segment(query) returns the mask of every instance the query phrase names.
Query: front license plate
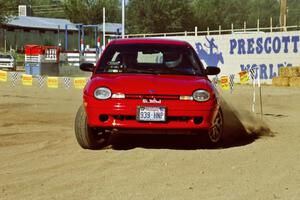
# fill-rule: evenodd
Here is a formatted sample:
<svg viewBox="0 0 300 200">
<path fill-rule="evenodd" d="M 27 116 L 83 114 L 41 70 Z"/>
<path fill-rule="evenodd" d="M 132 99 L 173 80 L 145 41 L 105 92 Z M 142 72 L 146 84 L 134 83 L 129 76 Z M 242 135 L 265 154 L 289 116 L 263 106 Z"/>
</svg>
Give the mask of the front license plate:
<svg viewBox="0 0 300 200">
<path fill-rule="evenodd" d="M 146 107 L 140 106 L 139 108 L 138 106 L 137 120 L 142 121 L 155 121 L 153 122 L 162 121 L 166 121 L 166 108 L 164 107 Z"/>
</svg>

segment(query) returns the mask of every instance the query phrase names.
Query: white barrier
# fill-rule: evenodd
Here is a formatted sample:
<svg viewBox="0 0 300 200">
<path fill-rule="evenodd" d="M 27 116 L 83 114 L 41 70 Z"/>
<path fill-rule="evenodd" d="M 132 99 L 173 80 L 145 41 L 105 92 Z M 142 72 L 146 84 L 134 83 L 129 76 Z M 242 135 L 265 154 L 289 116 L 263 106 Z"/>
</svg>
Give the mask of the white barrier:
<svg viewBox="0 0 300 200">
<path fill-rule="evenodd" d="M 0 54 L 0 68 L 15 69 L 16 65 L 16 63 L 14 57 L 12 55 Z"/>
<path fill-rule="evenodd" d="M 221 68 L 221 75 L 237 74 L 241 71 L 247 71 L 253 68 L 260 68 L 260 78 L 263 83 L 271 84 L 273 77 L 278 76 L 281 67 L 300 66 L 300 31 L 292 31 L 290 32 L 282 32 L 266 33 L 262 32 L 248 33 L 236 33 L 225 35 L 190 36 L 181 36 L 167 37 L 170 38 L 183 40 L 190 43 L 195 49 L 200 58 L 206 66 L 217 66 Z"/>
<path fill-rule="evenodd" d="M 0 70 L 0 87 L 2 83 L 8 83 L 10 86 L 15 87 L 21 85 L 28 87 L 26 86 L 37 86 L 40 88 L 44 88 L 44 87 L 57 89 L 58 88 L 63 88 L 68 89 L 72 88 L 79 89 L 85 88 L 84 87 L 89 79 L 90 78 L 84 77 L 64 77 L 42 76 L 34 76 L 26 74 L 22 72 L 9 72 Z"/>
<path fill-rule="evenodd" d="M 67 62 L 74 66 L 78 66 L 81 64 L 79 63 L 86 62 L 93 63 L 95 65 L 98 59 L 98 57 L 96 53 L 94 52 L 86 52 L 82 55 L 78 52 L 68 52 L 66 53 L 61 53 L 60 58 L 61 56 L 61 60 L 59 61 Z"/>
</svg>

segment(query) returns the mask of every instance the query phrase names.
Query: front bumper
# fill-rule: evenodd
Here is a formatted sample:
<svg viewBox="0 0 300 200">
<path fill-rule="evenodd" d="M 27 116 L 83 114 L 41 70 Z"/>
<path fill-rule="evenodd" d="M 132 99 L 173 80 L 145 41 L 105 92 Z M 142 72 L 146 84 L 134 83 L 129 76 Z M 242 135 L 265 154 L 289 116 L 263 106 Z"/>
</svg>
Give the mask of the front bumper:
<svg viewBox="0 0 300 200">
<path fill-rule="evenodd" d="M 89 126 L 110 129 L 172 129 L 191 130 L 202 129 L 207 130 L 213 126 L 213 121 L 219 108 L 218 100 L 211 100 L 207 102 L 202 102 L 175 100 L 163 100 L 158 104 L 153 104 L 143 103 L 142 100 L 132 99 L 120 99 L 98 100 L 92 97 L 85 95 L 84 100 L 85 109 L 87 114 L 87 122 Z M 167 108 L 166 121 L 162 122 L 144 122 L 136 120 L 137 110 L 137 106 L 163 106 Z"/>
</svg>

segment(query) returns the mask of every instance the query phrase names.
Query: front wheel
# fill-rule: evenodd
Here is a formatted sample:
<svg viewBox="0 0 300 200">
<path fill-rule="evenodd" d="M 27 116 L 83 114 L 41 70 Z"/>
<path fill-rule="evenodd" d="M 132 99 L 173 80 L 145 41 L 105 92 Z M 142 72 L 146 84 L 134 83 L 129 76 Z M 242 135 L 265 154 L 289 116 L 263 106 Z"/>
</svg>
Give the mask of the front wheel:
<svg viewBox="0 0 300 200">
<path fill-rule="evenodd" d="M 213 122 L 213 126 L 208 130 L 208 135 L 209 143 L 214 146 L 218 146 L 222 143 L 223 135 L 223 116 L 221 110 L 218 110 L 218 112 Z"/>
<path fill-rule="evenodd" d="M 106 133 L 105 130 L 98 130 L 100 129 L 90 127 L 87 123 L 87 116 L 84 108 L 82 104 L 78 110 L 76 115 L 75 122 L 75 133 L 77 141 L 80 146 L 85 149 L 99 149 L 103 148 L 108 145 L 109 133 Z"/>
</svg>

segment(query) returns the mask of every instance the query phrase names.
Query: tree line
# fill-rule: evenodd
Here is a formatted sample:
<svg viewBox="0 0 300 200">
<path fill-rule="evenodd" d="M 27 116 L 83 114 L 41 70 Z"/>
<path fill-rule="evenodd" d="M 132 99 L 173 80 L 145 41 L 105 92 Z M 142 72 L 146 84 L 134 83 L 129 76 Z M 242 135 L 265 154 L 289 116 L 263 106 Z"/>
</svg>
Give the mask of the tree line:
<svg viewBox="0 0 300 200">
<path fill-rule="evenodd" d="M 208 27 L 215 30 L 222 26 L 222 29 L 230 29 L 233 22 L 235 28 L 242 28 L 245 21 L 248 27 L 256 27 L 257 19 L 259 19 L 261 28 L 270 26 L 270 18 L 272 16 L 273 26 L 279 26 L 280 1 L 276 0 L 127 0 L 126 7 L 126 34 L 135 33 L 151 33 L 193 31 L 195 26 L 200 30 L 206 30 Z M 5 16 L 8 16 L 5 7 L 11 7 L 16 6 L 21 3 L 25 4 L 30 3 L 36 9 L 41 8 L 43 4 L 48 5 L 54 4 L 63 9 L 64 13 L 52 11 L 49 7 L 48 12 L 37 12 L 36 16 L 59 17 L 69 18 L 73 23 L 94 24 L 102 24 L 102 8 L 106 7 L 106 21 L 109 22 L 121 23 L 121 0 L 46 0 L 42 1 L 36 0 L 14 0 L 10 1 L 4 0 L 0 0 L 1 7 L 0 10 L 0 23 L 6 20 Z M 287 25 L 299 25 L 300 17 L 300 0 L 288 0 L 288 8 Z"/>
</svg>

